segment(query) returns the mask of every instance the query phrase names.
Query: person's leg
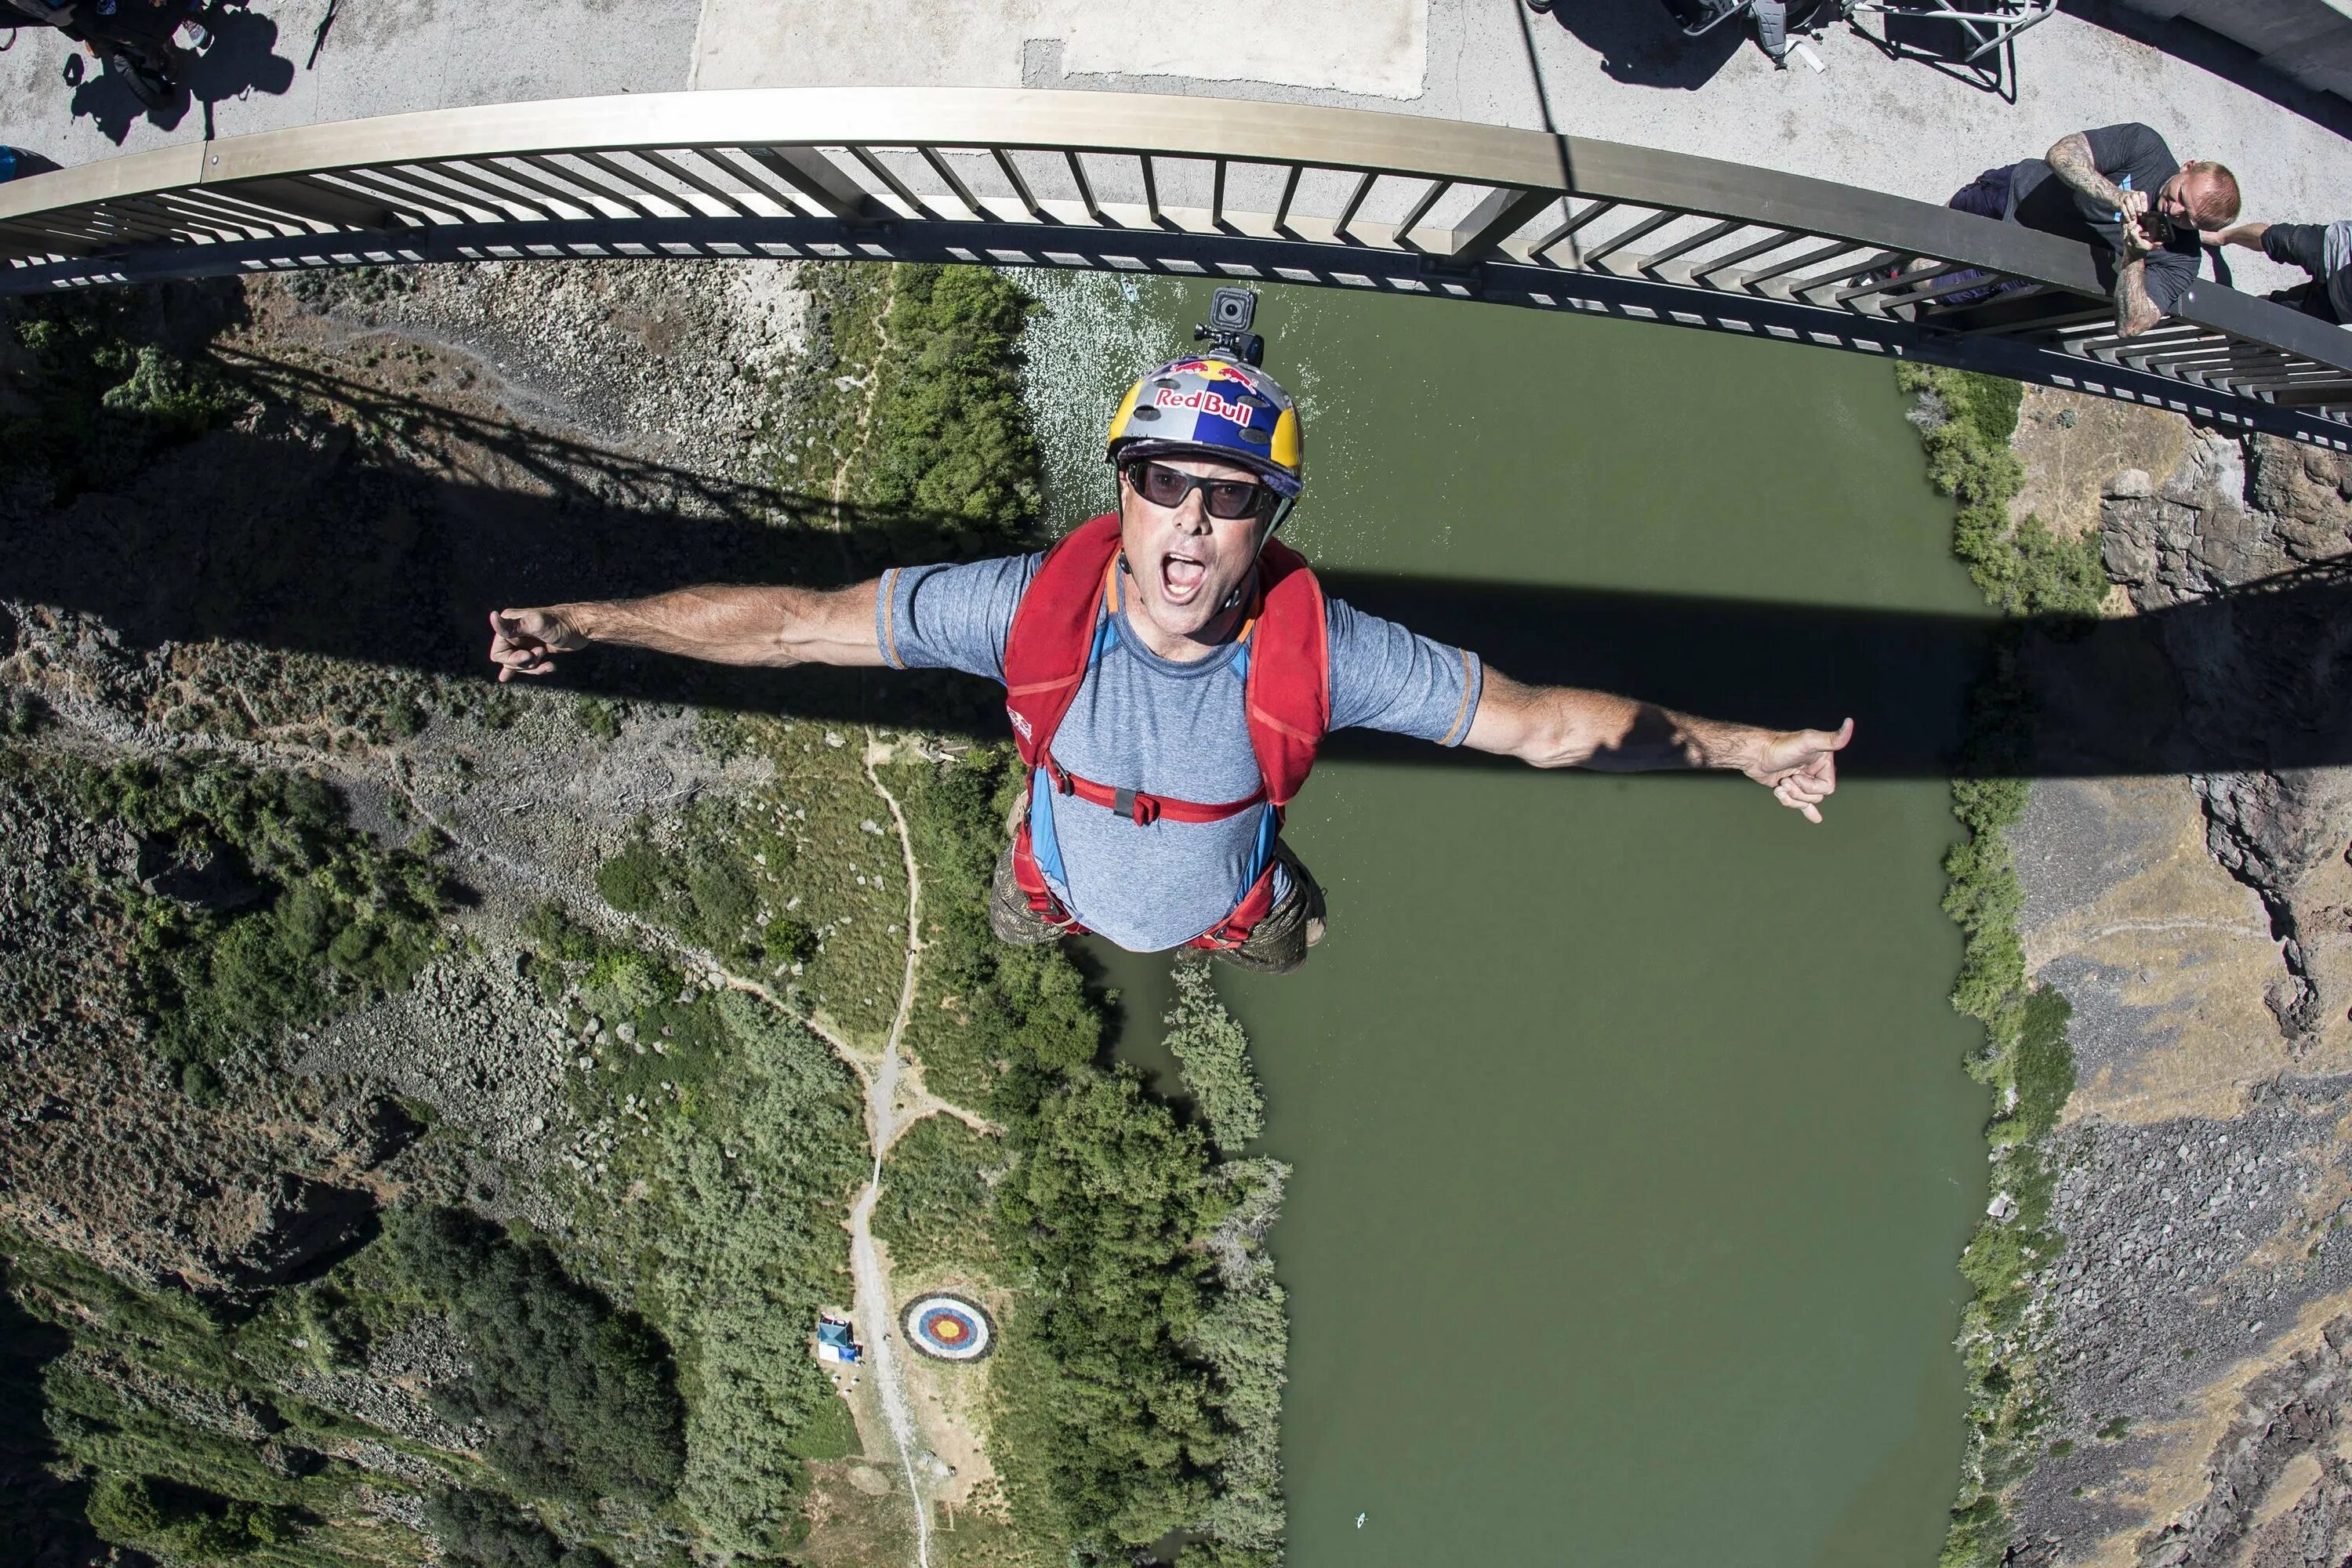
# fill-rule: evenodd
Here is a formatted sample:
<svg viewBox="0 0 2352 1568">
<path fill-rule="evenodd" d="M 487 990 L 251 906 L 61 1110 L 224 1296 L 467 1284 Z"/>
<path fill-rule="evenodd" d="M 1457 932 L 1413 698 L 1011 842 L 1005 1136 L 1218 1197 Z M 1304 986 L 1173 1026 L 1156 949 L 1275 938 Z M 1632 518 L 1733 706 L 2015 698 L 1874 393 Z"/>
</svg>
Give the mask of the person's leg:
<svg viewBox="0 0 2352 1568">
<path fill-rule="evenodd" d="M 2000 222 L 2006 217 L 2011 170 L 2006 166 L 1985 171 L 1947 200 L 1947 208 Z M 2008 286 L 1990 286 L 1980 289 L 1962 289 L 1940 296 L 1936 303 L 1950 308 L 1982 302 Z M 1984 275 L 1976 268 L 1961 268 L 1935 279 L 1938 287 L 1960 283 Z"/>
<path fill-rule="evenodd" d="M 1013 868 L 1012 850 L 1009 846 L 1000 855 L 992 878 L 989 915 L 992 931 L 998 940 L 1011 945 L 1029 946 L 1048 943 L 1066 934 L 1065 929 L 1048 921 L 1031 906 L 1027 894 L 1021 889 Z"/>
<path fill-rule="evenodd" d="M 1996 220 L 2005 217 L 2011 174 L 2010 167 L 2002 167 L 1986 171 L 1952 195 L 1946 204 L 1948 208 Z"/>
<path fill-rule="evenodd" d="M 1290 889 L 1239 948 L 1212 950 L 1213 956 L 1234 966 L 1254 972 L 1280 974 L 1294 972 L 1304 963 L 1308 950 L 1323 939 L 1327 910 L 1322 888 L 1285 843 L 1277 843 L 1276 858 L 1289 873 Z"/>
</svg>

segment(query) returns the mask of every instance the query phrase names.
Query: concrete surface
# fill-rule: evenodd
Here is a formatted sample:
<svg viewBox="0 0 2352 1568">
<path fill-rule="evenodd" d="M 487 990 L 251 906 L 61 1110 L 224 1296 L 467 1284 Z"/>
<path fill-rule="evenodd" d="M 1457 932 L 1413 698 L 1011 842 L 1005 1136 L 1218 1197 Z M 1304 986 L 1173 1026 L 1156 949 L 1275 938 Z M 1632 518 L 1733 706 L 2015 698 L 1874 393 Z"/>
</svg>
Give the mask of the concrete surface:
<svg viewBox="0 0 2352 1568">
<path fill-rule="evenodd" d="M 701 89 L 893 80 L 893 71 L 909 68 L 918 79 L 961 85 L 1022 86 L 1026 42 L 1052 39 L 1069 72 L 1121 76 L 1171 76 L 1219 84 L 1244 81 L 1402 100 L 1420 96 L 1427 65 L 1427 0 L 1287 0 L 1271 8 L 1256 0 L 1196 0 L 1182 8 L 1139 6 L 1127 0 L 985 0 L 947 7 L 906 6 L 886 33 L 877 32 L 877 7 L 798 0 L 707 0 L 690 85 Z"/>
<path fill-rule="evenodd" d="M 1181 10 L 1105 0 L 514 0 L 494 8 L 449 0 L 341 0 L 320 38 L 330 0 L 257 0 L 258 8 L 231 12 L 192 84 L 200 100 L 170 125 L 153 124 L 117 86 L 60 79 L 68 45 L 58 34 L 27 29 L 0 59 L 0 139 L 72 163 L 179 140 L 414 109 L 583 94 L 729 86 L 961 84 L 1165 91 L 1327 103 L 1555 130 L 1714 155 L 1939 201 L 1986 166 L 2038 153 L 2068 130 L 2138 118 L 2164 130 L 2179 155 L 2221 158 L 2241 174 L 2250 217 L 2325 221 L 2352 213 L 2352 142 L 2307 115 L 2234 78 L 2068 14 L 2054 17 L 2019 43 L 2017 76 L 1992 92 L 1925 62 L 1891 59 L 1843 27 L 1813 46 L 1828 68 L 1778 71 L 1729 26 L 1696 41 L 1683 39 L 1653 0 L 1559 0 L 1554 16 L 1532 16 L 1515 0 L 1198 0 Z M 2239 286 L 2261 290 L 2302 278 L 2256 256 L 2232 251 Z"/>
</svg>

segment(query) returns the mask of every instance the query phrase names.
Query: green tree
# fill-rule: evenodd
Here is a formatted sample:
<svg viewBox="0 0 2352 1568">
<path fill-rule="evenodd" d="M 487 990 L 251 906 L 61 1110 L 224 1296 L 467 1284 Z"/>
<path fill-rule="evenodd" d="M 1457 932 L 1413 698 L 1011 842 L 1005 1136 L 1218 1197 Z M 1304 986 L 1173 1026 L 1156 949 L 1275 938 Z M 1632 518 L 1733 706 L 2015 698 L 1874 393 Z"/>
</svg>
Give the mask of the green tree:
<svg viewBox="0 0 2352 1568">
<path fill-rule="evenodd" d="M 904 358 L 876 411 L 867 485 L 872 502 L 962 522 L 975 537 L 1004 537 L 1034 521 L 1038 509 L 1040 458 L 1021 395 L 1021 334 L 1033 304 L 1018 286 L 992 268 L 910 265 L 898 269 L 888 333 Z"/>
<path fill-rule="evenodd" d="M 445 1488 L 426 1497 L 425 1518 L 451 1568 L 610 1568 L 610 1559 L 601 1551 L 590 1545 L 566 1546 L 543 1522 L 503 1500 L 477 1491 Z"/>
<path fill-rule="evenodd" d="M 307 773 L 257 771 L 229 764 L 137 762 L 100 769 L 70 763 L 69 784 L 79 810 L 92 821 L 117 821 L 145 840 L 159 858 L 212 865 L 231 884 L 245 884 L 249 901 L 223 908 L 183 901 L 131 885 L 115 889 L 134 918 L 133 963 L 154 1044 L 185 1087 L 210 1082 L 212 1067 L 242 1045 L 319 1020 L 405 984 L 439 947 L 439 921 L 449 897 L 439 870 L 415 847 L 385 848 L 349 824 L 341 799 L 325 781 Z"/>
<path fill-rule="evenodd" d="M 2095 616 L 2107 588 L 2094 536 L 2061 539 L 2035 513 L 2011 523 L 2011 503 L 2024 487 L 2024 468 L 2010 447 L 2024 397 L 2021 384 L 2009 379 L 1906 362 L 1897 367 L 1898 385 L 1920 398 L 1915 420 L 1921 427 L 1931 482 L 1958 502 L 1953 547 L 1990 602 L 2008 614 Z"/>
<path fill-rule="evenodd" d="M 1133 1548 L 1202 1519 L 1211 1497 L 1210 1472 L 1226 1446 L 1212 1379 L 1183 1350 L 1203 1321 L 1209 1266 L 1196 1245 L 1222 1214 L 1201 1136 L 1144 1094 L 1135 1073 L 1087 1070 L 1049 1091 L 1013 1134 L 1022 1159 L 998 1190 L 998 1217 L 1010 1261 L 1039 1284 L 1016 1327 L 1033 1353 L 1013 1359 L 991 1383 L 1003 1395 L 1001 1425 L 1035 1478 L 1014 1500 L 1079 1540 Z"/>
<path fill-rule="evenodd" d="M 1220 1153 L 1231 1157 L 1259 1135 L 1263 1126 L 1263 1100 L 1250 1066 L 1247 1036 L 1218 998 L 1206 955 L 1179 958 L 1173 970 L 1177 1004 L 1162 1021 L 1168 1026 L 1167 1045 L 1179 1062 L 1184 1082 Z"/>
<path fill-rule="evenodd" d="M 119 1543 L 156 1549 L 194 1563 L 227 1563 L 243 1557 L 262 1547 L 291 1543 L 301 1531 L 298 1511 L 286 1507 L 244 1501 L 148 1476 L 107 1475 L 93 1487 L 88 1505 L 89 1521 L 103 1538 Z"/>
<path fill-rule="evenodd" d="M 670 1496 L 682 1471 L 684 1411 L 668 1348 L 641 1318 L 616 1310 L 600 1294 L 572 1280 L 543 1241 L 510 1239 L 477 1216 L 449 1208 L 397 1211 L 386 1229 L 394 1257 L 414 1289 L 446 1316 L 467 1347 L 470 1372 L 463 1381 L 435 1389 L 434 1403 L 451 1419 L 487 1426 L 483 1455 L 515 1484 L 537 1495 L 590 1502 L 608 1495 L 652 1504 Z"/>
<path fill-rule="evenodd" d="M 875 1234 L 889 1247 L 894 1268 L 919 1270 L 959 1265 L 983 1267 L 994 1250 L 989 1229 L 992 1178 L 1002 1179 L 1006 1162 L 1000 1140 L 976 1132 L 951 1116 L 933 1115 L 917 1123 L 893 1144 L 885 1165 L 882 1188 L 870 1222 Z"/>
</svg>

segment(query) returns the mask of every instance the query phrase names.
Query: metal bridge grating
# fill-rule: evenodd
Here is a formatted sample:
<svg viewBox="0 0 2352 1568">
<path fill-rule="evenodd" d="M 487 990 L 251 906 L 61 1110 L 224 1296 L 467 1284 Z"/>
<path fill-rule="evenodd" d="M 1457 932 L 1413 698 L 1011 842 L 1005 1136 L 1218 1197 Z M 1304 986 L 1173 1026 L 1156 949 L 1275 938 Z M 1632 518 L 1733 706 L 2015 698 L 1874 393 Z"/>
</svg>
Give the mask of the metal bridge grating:
<svg viewBox="0 0 2352 1568">
<path fill-rule="evenodd" d="M 2005 361 L 2060 384 L 2063 364 L 2106 363 L 2148 383 L 2103 393 L 2146 402 L 2166 383 L 2220 403 L 2208 416 L 2317 430 L 2352 414 L 2352 343 L 2273 305 L 2200 285 L 2176 321 L 2136 340 L 2117 339 L 2086 248 L 1876 193 L 1608 143 L 1356 111 L 1118 94 L 804 91 L 657 95 L 433 113 L 232 140 L 37 176 L 0 189 L 0 289 L 16 292 L 152 277 L 356 264 L 362 259 L 612 255 L 755 255 L 829 258 L 921 255 L 1208 277 L 1267 278 L 1584 310 L 1879 353 Z"/>
</svg>

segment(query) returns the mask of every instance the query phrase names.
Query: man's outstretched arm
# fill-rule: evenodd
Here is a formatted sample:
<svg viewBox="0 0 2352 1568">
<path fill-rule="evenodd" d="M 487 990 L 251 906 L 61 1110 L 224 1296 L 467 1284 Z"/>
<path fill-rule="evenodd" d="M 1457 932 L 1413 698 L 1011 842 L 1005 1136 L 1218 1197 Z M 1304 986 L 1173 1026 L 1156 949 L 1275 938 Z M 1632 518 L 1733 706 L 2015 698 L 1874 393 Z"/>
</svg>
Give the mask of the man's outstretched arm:
<svg viewBox="0 0 2352 1568">
<path fill-rule="evenodd" d="M 582 602 L 494 611 L 489 616 L 493 636 L 489 652 L 503 682 L 517 674 L 543 675 L 553 668 L 553 655 L 603 643 L 637 647 L 722 664 L 782 667 L 806 663 L 871 667 L 884 664 L 875 626 L 877 583 L 871 581 L 835 590 L 814 590 L 785 586 L 696 586 L 636 599 Z"/>
<path fill-rule="evenodd" d="M 1517 757 L 1538 767 L 1578 766 L 1612 772 L 1712 768 L 1738 770 L 1772 789 L 1776 798 L 1817 824 L 1822 818 L 1817 806 L 1835 790 L 1835 755 L 1853 737 L 1851 718 L 1834 732 L 1808 730 L 1783 731 L 1696 718 L 1645 702 L 1577 688 L 1529 687 L 1489 668 L 1485 671 L 1481 699 L 1465 743 L 1482 751 Z"/>
</svg>

